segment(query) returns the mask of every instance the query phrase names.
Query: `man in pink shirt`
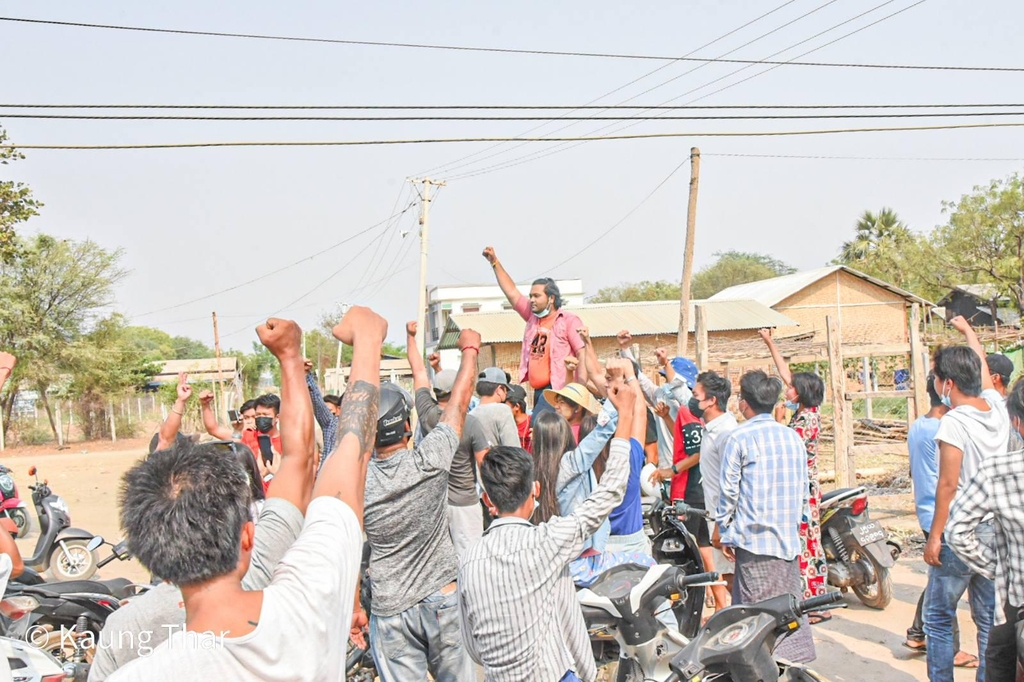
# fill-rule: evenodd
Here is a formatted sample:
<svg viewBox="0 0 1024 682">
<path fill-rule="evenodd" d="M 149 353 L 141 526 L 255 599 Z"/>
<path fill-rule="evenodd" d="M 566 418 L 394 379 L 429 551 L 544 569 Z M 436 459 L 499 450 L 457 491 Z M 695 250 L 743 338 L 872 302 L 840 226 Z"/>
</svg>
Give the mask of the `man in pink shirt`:
<svg viewBox="0 0 1024 682">
<path fill-rule="evenodd" d="M 526 321 L 519 374 L 519 383 L 528 383 L 534 391 L 534 411 L 554 409 L 544 400 L 543 393 L 546 389 L 560 390 L 566 383 L 565 358 L 576 355 L 585 347 L 578 331 L 583 325 L 578 316 L 561 309 L 562 301 L 557 284 L 551 278 L 544 278 L 534 281 L 528 297 L 521 294 L 517 286 L 498 260 L 493 247 L 487 247 L 483 254 L 493 268 L 499 285 L 515 311 Z"/>
</svg>

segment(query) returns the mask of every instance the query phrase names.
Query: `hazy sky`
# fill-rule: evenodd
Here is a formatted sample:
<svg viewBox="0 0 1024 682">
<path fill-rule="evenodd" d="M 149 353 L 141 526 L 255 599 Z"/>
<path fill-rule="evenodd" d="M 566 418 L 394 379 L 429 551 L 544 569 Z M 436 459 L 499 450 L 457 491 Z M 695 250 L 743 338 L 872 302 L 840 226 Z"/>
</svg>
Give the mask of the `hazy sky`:
<svg viewBox="0 0 1024 682">
<path fill-rule="evenodd" d="M 414 226 L 415 208 L 385 232 L 383 226 L 326 253 L 325 248 L 386 218 L 412 200 L 404 179 L 485 149 L 486 144 L 346 148 L 202 149 L 147 151 L 30 151 L 26 161 L 0 168 L 0 176 L 28 182 L 47 207 L 24 228 L 121 248 L 131 275 L 117 292 L 118 307 L 136 322 L 213 342 L 208 313 L 218 311 L 225 346 L 249 349 L 257 319 L 273 312 L 310 325 L 337 301 L 374 305 L 390 319 L 393 340 L 416 311 L 418 263 Z M 861 211 L 891 205 L 914 229 L 925 230 L 943 221 L 940 203 L 1023 167 L 1020 161 L 930 162 L 772 159 L 714 156 L 718 154 L 850 155 L 876 157 L 1024 157 L 1024 128 L 766 138 L 687 138 L 596 142 L 451 183 L 442 191 L 432 211 L 430 284 L 490 281 L 491 272 L 479 252 L 490 243 L 517 280 L 543 274 L 582 278 L 588 293 L 615 282 L 680 276 L 689 169 L 685 168 L 613 233 L 570 263 L 549 270 L 623 217 L 698 145 L 703 153 L 695 264 L 707 264 L 717 250 L 765 251 L 801 269 L 821 266 L 833 257 Z M 583 104 L 641 76 L 664 62 L 424 51 L 105 31 L 0 22 L 6 103 L 281 104 Z M 267 2 L 86 3 L 52 0 L 46 4 L 5 3 L 2 15 L 57 20 L 353 39 L 682 56 L 780 4 L 783 0 L 656 2 L 381 3 Z M 1024 67 L 1019 39 L 1024 3 L 931 0 L 812 54 L 806 60 Z M 522 134 L 538 122 L 172 122 L 50 121 L 0 120 L 15 143 L 118 143 L 262 140 L 336 140 Z M 698 102 L 702 104 L 984 103 L 1021 101 L 1024 73 L 958 73 L 781 67 Z M 821 10 L 729 56 L 759 60 L 882 3 L 885 7 L 779 55 L 785 60 L 915 3 L 795 0 L 782 10 L 697 53 L 714 58 L 827 3 Z M 627 131 L 748 131 L 958 123 L 964 119 L 686 122 L 641 123 Z M 711 63 L 637 98 L 633 103 L 656 104 L 698 89 L 672 103 L 681 104 L 766 69 L 758 66 L 697 89 L 742 67 Z M 509 144 L 472 158 L 472 165 L 436 174 L 442 179 L 554 149 L 544 142 L 517 149 Z M 601 101 L 614 104 L 694 69 L 697 64 L 676 63 Z M 165 312 L 144 314 L 244 282 L 308 256 L 314 258 L 250 286 Z M 607 122 L 580 122 L 561 134 L 591 134 Z"/>
</svg>

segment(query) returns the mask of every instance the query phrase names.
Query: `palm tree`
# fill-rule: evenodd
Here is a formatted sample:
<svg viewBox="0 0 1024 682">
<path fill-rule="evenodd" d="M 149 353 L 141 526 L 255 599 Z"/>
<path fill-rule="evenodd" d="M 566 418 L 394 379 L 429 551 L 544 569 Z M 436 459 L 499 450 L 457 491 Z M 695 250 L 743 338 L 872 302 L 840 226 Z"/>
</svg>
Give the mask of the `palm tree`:
<svg viewBox="0 0 1024 682">
<path fill-rule="evenodd" d="M 893 209 L 884 206 L 877 215 L 869 211 L 865 211 L 858 220 L 855 226 L 855 235 L 853 239 L 843 243 L 837 261 L 846 264 L 862 263 L 867 260 L 882 259 L 912 238 L 910 230 L 899 218 Z"/>
</svg>

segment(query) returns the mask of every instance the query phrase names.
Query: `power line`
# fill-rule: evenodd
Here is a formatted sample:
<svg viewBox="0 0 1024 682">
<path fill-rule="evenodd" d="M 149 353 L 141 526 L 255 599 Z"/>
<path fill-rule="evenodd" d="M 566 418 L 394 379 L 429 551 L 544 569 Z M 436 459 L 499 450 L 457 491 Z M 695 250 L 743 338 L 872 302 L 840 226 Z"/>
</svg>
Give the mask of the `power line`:
<svg viewBox="0 0 1024 682">
<path fill-rule="evenodd" d="M 813 155 L 759 154 L 734 153 L 702 153 L 702 157 L 779 159 L 810 160 L 841 160 L 864 161 L 947 162 L 1017 162 L 1024 161 L 1024 157 L 902 157 L 868 156 Z"/>
<path fill-rule="evenodd" d="M 818 109 L 886 109 L 1023 107 L 1022 103 L 948 103 L 930 104 L 922 103 L 900 104 L 887 103 L 879 104 L 761 104 L 739 105 L 588 105 L 497 105 L 477 104 L 455 105 L 287 105 L 157 104 L 153 105 L 139 104 L 28 104 L 6 103 L 0 105 L 0 109 L 20 108 L 33 109 L 150 109 L 245 110 L 687 110 L 691 109 L 706 110 L 776 109 L 783 110 Z"/>
<path fill-rule="evenodd" d="M 459 158 L 419 174 L 420 177 L 438 173 L 442 170 L 447 174 L 456 169 L 471 165 L 464 162 L 501 147 L 505 144 L 498 143 Z M 780 5 L 728 32 L 717 37 L 682 56 L 689 57 L 706 48 L 778 11 L 790 4 L 795 0 L 788 0 Z M 589 101 L 586 105 L 591 105 L 653 75 L 658 72 L 675 64 L 678 60 L 661 65 L 624 84 Z M 531 128 L 517 135 L 517 137 L 523 137 L 546 127 L 546 123 Z M 565 126 L 552 132 L 557 132 L 571 126 Z M 496 154 L 491 154 L 483 158 L 491 158 Z M 484 160 L 480 159 L 474 163 Z M 514 149 L 521 145 L 516 145 Z"/>
<path fill-rule="evenodd" d="M 573 145 L 564 145 L 542 152 L 533 152 L 519 159 L 476 170 L 450 179 L 455 180 L 464 179 L 511 167 L 542 158 L 579 146 L 581 143 Z M 810 38 L 799 41 L 770 55 L 759 62 L 767 64 L 771 58 L 847 24 L 893 2 L 893 0 L 888 0 L 874 7 L 842 21 L 816 34 Z M 814 48 L 797 57 L 806 55 L 845 39 L 865 29 L 894 17 L 911 8 L 921 4 L 924 0 L 919 0 L 915 3 L 822 45 Z M 667 105 L 680 98 L 717 82 L 749 67 L 743 67 L 730 73 L 660 103 L 660 105 Z M 616 127 L 610 124 L 590 132 L 591 134 L 603 132 Z M 638 124 L 639 122 L 617 128 L 615 132 L 625 130 Z M 719 92 L 739 83 L 735 83 L 714 92 Z M 693 101 L 705 98 L 716 93 L 710 93 Z M 750 77 L 757 77 L 768 70 Z M 689 73 L 697 69 L 692 69 Z"/>
<path fill-rule="evenodd" d="M 548 142 L 579 142 L 694 137 L 779 137 L 858 133 L 902 132 L 1024 127 L 1024 123 L 977 123 L 944 125 L 776 131 L 720 132 L 670 132 L 598 136 L 541 138 L 488 137 L 399 139 L 385 140 L 299 141 L 249 141 L 102 145 L 32 144 L 0 145 L 0 149 L 37 150 L 70 150 L 81 151 L 248 147 L 382 146 L 387 145 L 495 142 L 504 141 Z"/>
<path fill-rule="evenodd" d="M 298 122 L 302 121 L 369 122 L 418 122 L 459 121 L 463 122 L 554 121 L 564 120 L 577 121 L 621 121 L 694 120 L 728 121 L 737 120 L 812 120 L 957 117 L 1000 116 L 1015 116 L 1024 115 L 1024 111 L 997 111 L 990 112 L 864 113 L 816 114 L 697 115 L 605 116 L 387 116 L 379 117 L 327 116 L 157 116 L 123 115 L 3 114 L 0 118 L 13 119 L 123 121 L 196 121 L 219 122 Z"/>
<path fill-rule="evenodd" d="M 617 53 L 583 52 L 449 45 L 380 41 L 354 40 L 193 30 L 44 20 L 15 17 L 0 17 L 1 21 L 41 25 L 210 37 L 217 37 L 375 47 L 381 47 L 505 54 L 660 61 L 680 61 L 749 64 L 770 64 L 819 67 L 982 72 L 1024 72 L 1024 67 L 858 63 L 808 62 L 767 62 L 759 60 L 722 59 Z"/>
<path fill-rule="evenodd" d="M 541 276 L 545 273 L 551 272 L 574 259 L 598 243 L 616 229 L 628 219 L 659 191 L 683 166 L 690 162 L 688 158 L 672 170 L 658 185 L 620 219 L 610 227 L 581 249 L 564 260 L 546 269 L 543 273 L 536 275 L 533 279 Z"/>
<path fill-rule="evenodd" d="M 388 222 L 393 218 L 403 214 L 412 208 L 414 204 L 410 204 L 405 209 L 334 244 L 302 258 L 290 264 L 258 276 L 252 279 L 212 293 L 180 303 L 132 316 L 135 319 L 179 308 L 248 286 L 268 277 L 272 276 L 329 252 Z"/>
</svg>

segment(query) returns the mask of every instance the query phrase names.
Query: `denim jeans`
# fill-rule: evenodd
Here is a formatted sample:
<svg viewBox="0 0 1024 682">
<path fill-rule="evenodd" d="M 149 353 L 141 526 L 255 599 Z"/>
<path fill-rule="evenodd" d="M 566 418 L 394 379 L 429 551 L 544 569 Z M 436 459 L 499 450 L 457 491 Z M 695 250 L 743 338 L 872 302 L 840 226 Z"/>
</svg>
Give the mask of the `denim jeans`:
<svg viewBox="0 0 1024 682">
<path fill-rule="evenodd" d="M 931 566 L 925 592 L 924 615 L 924 627 L 926 638 L 928 679 L 932 682 L 953 682 L 954 660 L 953 624 L 956 617 L 957 605 L 964 593 L 968 592 L 972 616 L 978 631 L 978 650 L 983 653 L 987 649 L 989 634 L 994 618 L 995 598 L 993 582 L 973 572 L 956 556 L 943 539 L 939 556 L 941 566 Z M 977 682 L 985 682 L 985 656 L 980 654 Z"/>
<path fill-rule="evenodd" d="M 370 640 L 374 661 L 382 682 L 409 682 L 417 680 L 426 681 L 428 670 L 434 682 L 459 682 L 476 679 L 475 668 L 462 639 L 457 591 L 447 594 L 435 593 L 400 614 L 384 617 L 370 614 Z"/>
</svg>

